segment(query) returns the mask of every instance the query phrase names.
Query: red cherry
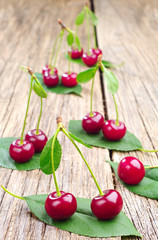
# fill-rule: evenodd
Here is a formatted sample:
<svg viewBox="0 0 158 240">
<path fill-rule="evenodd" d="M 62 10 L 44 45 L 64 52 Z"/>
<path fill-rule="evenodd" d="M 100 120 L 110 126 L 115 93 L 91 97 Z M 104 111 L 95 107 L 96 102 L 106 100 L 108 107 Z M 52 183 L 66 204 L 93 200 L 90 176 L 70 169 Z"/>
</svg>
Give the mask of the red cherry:
<svg viewBox="0 0 158 240">
<path fill-rule="evenodd" d="M 91 52 L 97 55 L 97 58 L 101 53 L 102 55 L 102 50 L 98 48 L 97 49 L 91 48 L 90 51 Z"/>
<path fill-rule="evenodd" d="M 54 73 L 55 74 L 50 74 L 47 72 L 46 71 L 44 77 L 43 75 L 43 80 L 44 84 L 48 87 L 54 87 L 59 83 L 59 79 L 58 75 Z"/>
<path fill-rule="evenodd" d="M 80 52 L 78 49 L 73 49 L 73 48 L 69 50 L 68 53 L 68 55 L 69 53 L 72 59 L 76 59 L 81 58 L 83 53 L 83 49 L 82 48 Z"/>
<path fill-rule="evenodd" d="M 44 66 L 42 70 L 42 74 L 45 75 L 45 73 L 50 73 L 51 69 L 47 64 L 46 66 Z M 58 72 L 57 68 L 54 68 L 54 73 L 57 74 Z"/>
<path fill-rule="evenodd" d="M 104 191 L 105 194 L 102 196 L 99 195 L 93 198 L 91 202 L 91 209 L 94 215 L 98 218 L 103 220 L 107 220 L 113 218 L 119 214 L 123 206 L 123 201 L 121 196 L 120 193 L 115 190 L 111 189 L 109 190 Z"/>
<path fill-rule="evenodd" d="M 57 196 L 57 192 L 53 192 L 47 196 L 45 203 L 45 209 L 48 215 L 52 218 L 56 220 L 62 220 L 66 219 L 70 217 L 76 212 L 77 206 L 77 202 L 75 197 L 70 193 L 65 193 L 64 191 L 60 191 L 60 192 L 62 195 L 61 196 Z"/>
<path fill-rule="evenodd" d="M 29 161 L 33 156 L 35 151 L 34 148 L 33 144 L 31 142 L 24 140 L 23 139 L 23 143 L 24 144 L 20 145 L 20 139 L 16 139 L 18 140 L 13 141 L 10 146 L 9 151 L 11 158 L 15 161 L 19 163 L 24 163 Z"/>
<path fill-rule="evenodd" d="M 82 126 L 84 130 L 88 133 L 96 134 L 97 133 L 101 130 L 102 127 L 104 122 L 104 118 L 101 113 L 97 112 L 93 112 L 93 116 L 91 117 L 89 112 L 83 119 L 82 122 Z"/>
<path fill-rule="evenodd" d="M 127 157 L 123 158 L 120 162 L 118 166 L 118 175 L 119 177 L 124 183 L 132 185 L 136 185 L 137 184 L 144 178 L 145 174 L 145 169 L 141 161 L 134 157 L 128 156 Z"/>
<path fill-rule="evenodd" d="M 98 58 L 96 54 L 92 53 L 90 55 L 86 53 L 83 53 L 82 58 L 83 62 L 88 66 L 90 67 L 91 66 L 95 65 L 97 62 L 97 58 Z"/>
<path fill-rule="evenodd" d="M 35 151 L 36 152 L 41 152 L 46 144 L 47 140 L 48 140 L 47 137 L 42 130 L 39 129 L 39 133 L 37 135 L 36 133 L 36 129 L 32 129 L 34 130 L 31 130 L 26 134 L 25 139 L 26 140 L 30 142 L 34 145 Z"/>
<path fill-rule="evenodd" d="M 69 74 L 67 72 L 63 74 L 61 80 L 62 84 L 67 87 L 73 87 L 77 85 L 77 80 L 76 82 L 77 74 L 73 72 Z"/>
<path fill-rule="evenodd" d="M 102 129 L 103 134 L 105 137 L 106 138 L 111 141 L 117 141 L 123 138 L 126 132 L 126 127 L 124 123 L 120 121 L 119 120 L 119 124 L 118 127 L 115 123 L 117 122 L 114 120 L 106 120 L 108 121 L 104 122 Z"/>
</svg>

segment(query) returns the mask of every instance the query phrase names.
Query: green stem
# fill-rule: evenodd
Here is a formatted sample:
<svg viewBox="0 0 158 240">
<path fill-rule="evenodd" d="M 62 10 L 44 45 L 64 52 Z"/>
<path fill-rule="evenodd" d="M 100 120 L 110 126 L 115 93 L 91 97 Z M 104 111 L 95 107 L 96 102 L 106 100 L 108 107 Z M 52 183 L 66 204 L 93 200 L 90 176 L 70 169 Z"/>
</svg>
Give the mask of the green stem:
<svg viewBox="0 0 158 240">
<path fill-rule="evenodd" d="M 54 179 L 55 186 L 56 188 L 57 196 L 61 196 L 61 194 L 59 190 L 59 188 L 57 182 L 56 175 L 55 175 L 54 160 L 54 147 L 57 136 L 60 131 L 60 128 L 59 125 L 55 133 L 53 138 L 51 152 L 51 156 L 52 170 L 53 175 Z"/>
<path fill-rule="evenodd" d="M 141 149 L 137 149 L 140 151 L 147 152 L 158 152 L 158 150 L 149 150 L 140 148 Z"/>
<path fill-rule="evenodd" d="M 151 169 L 158 168 L 158 166 L 147 166 L 143 168 L 147 169 Z"/>
<path fill-rule="evenodd" d="M 115 123 L 118 127 L 119 125 L 118 112 L 118 110 L 116 100 L 114 94 L 112 94 L 115 106 L 116 114 L 116 121 Z"/>
<path fill-rule="evenodd" d="M 24 198 L 16 195 L 10 192 L 2 185 L 1 184 L 2 189 L 9 194 L 14 197 L 18 198 L 22 200 L 26 200 Z"/>
<path fill-rule="evenodd" d="M 42 107 L 43 103 L 42 98 L 41 96 L 41 101 L 40 112 L 37 125 L 36 132 L 37 136 L 39 133 L 39 126 L 41 118 L 42 112 Z"/>
<path fill-rule="evenodd" d="M 88 53 L 89 55 L 90 45 L 90 30 L 89 19 L 89 15 L 87 9 L 86 11 L 86 23 L 87 35 L 87 39 L 88 49 Z"/>
<path fill-rule="evenodd" d="M 71 62 L 69 57 L 68 60 L 68 74 L 70 74 L 71 73 L 70 68 Z"/>
<path fill-rule="evenodd" d="M 88 116 L 93 117 L 92 107 L 93 103 L 93 95 L 94 83 L 95 75 L 98 68 L 97 66 L 93 79 L 92 78 L 91 90 L 91 94 L 90 107 L 90 115 Z"/>
<path fill-rule="evenodd" d="M 52 62 L 54 55 L 56 47 L 57 44 L 61 33 L 60 32 L 57 36 L 57 37 L 53 45 L 53 46 L 50 58 L 49 62 L 49 66 L 52 66 Z"/>
<path fill-rule="evenodd" d="M 21 146 L 23 143 L 23 137 L 26 123 L 27 116 L 29 107 L 30 100 L 32 89 L 33 77 L 31 77 L 31 81 L 29 95 L 27 105 L 25 116 L 23 126 L 21 135 L 20 144 Z"/>
<path fill-rule="evenodd" d="M 97 49 L 97 38 L 96 37 L 95 26 L 93 26 L 93 30 L 94 42 L 94 48 Z"/>
<path fill-rule="evenodd" d="M 92 171 L 88 163 L 84 157 L 80 150 L 74 141 L 69 134 L 65 128 L 62 128 L 62 132 L 67 136 L 76 148 L 80 155 L 84 161 L 88 169 L 91 174 L 91 176 L 92 176 L 97 187 L 99 191 L 100 196 L 103 196 L 104 194 L 101 189 Z"/>
<path fill-rule="evenodd" d="M 58 47 L 56 53 L 55 58 L 53 63 L 53 67 L 52 71 L 53 71 L 56 64 L 56 63 L 59 53 L 62 41 L 64 33 L 64 31 L 63 29 L 60 33 L 60 39 Z"/>
</svg>

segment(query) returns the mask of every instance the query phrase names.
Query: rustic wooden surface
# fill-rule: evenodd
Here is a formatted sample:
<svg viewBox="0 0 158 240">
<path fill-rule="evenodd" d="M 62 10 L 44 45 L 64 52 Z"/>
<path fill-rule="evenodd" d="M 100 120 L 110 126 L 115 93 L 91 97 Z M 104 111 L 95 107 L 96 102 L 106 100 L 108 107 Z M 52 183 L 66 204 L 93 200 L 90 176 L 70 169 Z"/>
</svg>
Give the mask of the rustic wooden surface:
<svg viewBox="0 0 158 240">
<path fill-rule="evenodd" d="M 158 118 L 157 107 L 158 84 L 157 79 L 157 61 L 158 53 L 157 49 L 158 29 L 158 6 L 157 1 L 137 0 L 133 1 L 117 0 L 108 1 L 102 0 L 89 3 L 94 9 L 99 18 L 99 24 L 97 28 L 97 35 L 99 46 L 103 50 L 105 59 L 115 62 L 125 61 L 125 66 L 115 71 L 120 81 L 120 86 L 117 97 L 120 116 L 120 120 L 124 121 L 130 131 L 137 135 L 143 144 L 144 148 L 158 148 L 157 140 L 158 133 L 157 122 Z M 74 27 L 74 19 L 83 6 L 85 1 L 69 0 L 39 1 L 41 0 L 28 1 L 20 0 L 17 5 L 16 0 L 9 0 L 5 2 L 0 0 L 0 47 L 1 53 L 0 66 L 1 84 L 0 107 L 0 137 L 19 136 L 21 132 L 29 88 L 28 77 L 18 69 L 18 65 L 28 65 L 35 71 L 41 71 L 42 66 L 46 64 L 53 41 L 60 29 L 56 22 L 59 17 L 64 21 L 67 26 Z M 158 235 L 158 205 L 156 201 L 134 195 L 126 189 L 113 177 L 111 168 L 105 162 L 106 158 L 117 162 L 125 156 L 130 155 L 136 156 L 146 164 L 157 165 L 157 154 L 135 152 L 129 153 L 110 152 L 100 148 L 86 149 L 81 147 L 86 158 L 94 171 L 102 189 L 115 188 L 121 192 L 124 200 L 124 211 L 145 239 L 156 240 Z M 33 240 L 58 239 L 85 240 L 89 238 L 70 233 L 45 224 L 38 220 L 34 215 L 30 213 L 26 203 L 14 198 L 0 190 L 0 233 L 1 239 Z M 61 165 L 57 172 L 57 178 L 61 189 L 72 192 L 75 196 L 92 198 L 97 192 L 95 185 L 86 168 L 84 163 L 74 148 L 61 133 L 59 139 L 62 145 L 63 152 Z M 89 100 L 90 86 L 88 82 L 83 88 L 82 98 L 72 95 L 58 95 L 50 93 L 48 99 L 44 101 L 44 109 L 40 126 L 50 138 L 56 129 L 56 115 L 60 113 L 67 127 L 70 119 L 81 119 L 89 110 Z M 54 190 L 53 177 L 44 175 L 39 169 L 30 172 L 11 170 L 0 168 L 0 183 L 18 195 L 46 194 Z M 115 118 L 114 106 L 111 97 L 105 88 L 101 89 L 100 78 L 98 74 L 95 84 L 94 102 L 93 109 L 104 113 L 103 109 L 107 109 L 109 118 Z M 26 131 L 35 127 L 37 122 L 40 100 L 33 94 L 26 127 Z M 67 46 L 64 42 L 58 63 L 59 74 L 67 70 L 67 61 L 63 58 Z M 74 71 L 78 72 L 84 69 L 82 66 L 72 65 Z M 81 27 L 81 38 L 83 45 L 85 42 L 84 29 Z M 120 240 L 121 237 L 108 239 Z M 105 99 L 103 99 L 102 93 L 105 93 Z"/>
</svg>

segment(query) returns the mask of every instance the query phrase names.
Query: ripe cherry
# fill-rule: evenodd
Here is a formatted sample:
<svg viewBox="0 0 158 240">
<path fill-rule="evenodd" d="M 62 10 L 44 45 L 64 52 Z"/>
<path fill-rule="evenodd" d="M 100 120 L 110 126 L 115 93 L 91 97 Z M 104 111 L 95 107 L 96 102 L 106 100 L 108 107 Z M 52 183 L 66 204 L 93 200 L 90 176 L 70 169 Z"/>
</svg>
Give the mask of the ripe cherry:
<svg viewBox="0 0 158 240">
<path fill-rule="evenodd" d="M 56 73 L 52 74 L 50 74 L 47 72 L 45 72 L 43 77 L 43 81 L 46 86 L 49 87 L 55 87 L 59 82 L 59 78 L 57 74 Z"/>
<path fill-rule="evenodd" d="M 91 48 L 90 51 L 91 52 L 96 55 L 97 55 L 97 57 L 101 54 L 102 56 L 102 50 L 98 48 L 97 49 L 93 48 Z"/>
<path fill-rule="evenodd" d="M 20 144 L 20 139 L 16 139 L 18 140 L 13 141 L 10 146 L 9 151 L 11 158 L 15 161 L 19 163 L 23 163 L 27 162 L 33 157 L 35 150 L 33 144 L 31 142 L 24 140 L 23 139 L 23 144 Z"/>
<path fill-rule="evenodd" d="M 91 208 L 94 215 L 98 218 L 103 220 L 107 220 L 113 218 L 119 214 L 123 206 L 123 201 L 121 196 L 120 193 L 115 190 L 111 189 L 103 192 L 104 194 L 103 196 L 97 195 L 99 196 L 94 197 L 91 202 Z"/>
<path fill-rule="evenodd" d="M 125 183 L 127 184 L 134 185 L 138 184 L 144 177 L 145 175 L 145 170 L 144 166 L 141 161 L 140 162 L 137 158 L 130 156 L 126 156 L 128 157 L 123 158 L 120 162 L 118 166 L 118 175 L 121 180 Z"/>
<path fill-rule="evenodd" d="M 53 192 L 47 196 L 45 203 L 45 209 L 48 215 L 52 218 L 56 220 L 62 220 L 66 219 L 70 217 L 76 212 L 77 206 L 77 202 L 75 197 L 70 193 L 65 193 L 64 191 L 60 191 L 61 195 L 62 196 L 57 196 L 57 192 Z"/>
<path fill-rule="evenodd" d="M 38 135 L 36 132 L 36 129 L 32 129 L 34 130 L 31 130 L 26 134 L 25 139 L 26 140 L 30 142 L 34 145 L 35 151 L 36 152 L 41 152 L 43 149 L 48 139 L 47 138 L 47 137 L 42 130 L 39 129 L 38 131 Z"/>
<path fill-rule="evenodd" d="M 98 59 L 97 55 L 93 53 L 87 54 L 89 53 L 83 53 L 82 58 L 83 62 L 88 66 L 90 67 L 91 66 L 95 65 L 97 63 L 97 59 Z"/>
<path fill-rule="evenodd" d="M 67 87 L 73 87 L 77 85 L 77 80 L 76 82 L 77 74 L 73 72 L 69 74 L 68 72 L 67 72 L 63 74 L 61 80 L 62 84 Z"/>
<path fill-rule="evenodd" d="M 93 117 L 92 115 L 91 117 L 89 112 L 83 119 L 82 122 L 82 126 L 84 130 L 88 133 L 96 134 L 97 133 L 101 130 L 102 127 L 104 122 L 104 118 L 101 113 L 97 112 L 91 112 L 93 113 Z"/>
<path fill-rule="evenodd" d="M 116 125 L 116 121 L 114 120 L 106 120 L 108 121 L 104 122 L 102 129 L 103 134 L 105 137 L 106 138 L 111 141 L 117 141 L 123 138 L 126 132 L 126 127 L 124 123 L 120 121 L 119 120 L 119 125 Z"/>
<path fill-rule="evenodd" d="M 45 75 L 45 73 L 50 73 L 51 69 L 47 64 L 46 66 L 44 66 L 42 70 L 42 74 Z M 54 68 L 54 73 L 57 74 L 58 72 L 57 68 Z"/>
<path fill-rule="evenodd" d="M 80 52 L 77 48 L 75 49 L 74 50 L 73 48 L 69 50 L 68 53 L 71 57 L 72 59 L 76 59 L 81 58 L 83 53 L 83 49 L 82 48 Z"/>
</svg>

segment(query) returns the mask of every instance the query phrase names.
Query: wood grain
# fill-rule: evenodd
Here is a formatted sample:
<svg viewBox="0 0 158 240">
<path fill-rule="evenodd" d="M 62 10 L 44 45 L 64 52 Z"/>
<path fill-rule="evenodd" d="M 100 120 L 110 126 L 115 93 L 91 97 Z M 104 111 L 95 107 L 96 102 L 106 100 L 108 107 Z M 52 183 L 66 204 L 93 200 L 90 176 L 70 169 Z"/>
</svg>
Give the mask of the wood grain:
<svg viewBox="0 0 158 240">
<path fill-rule="evenodd" d="M 149 2 L 147 1 L 127 1 L 121 0 L 117 1 L 113 0 L 111 1 L 100 1 L 99 4 L 95 0 L 95 10 L 99 17 L 99 24 L 97 30 L 98 41 L 101 49 L 103 49 L 104 54 L 104 58 L 109 59 L 114 62 L 118 62 L 125 61 L 125 65 L 115 72 L 120 84 L 118 93 L 116 97 L 118 104 L 120 118 L 126 125 L 129 131 L 133 132 L 141 141 L 145 149 L 158 149 L 158 130 L 157 126 L 158 116 L 157 110 L 158 96 L 157 68 L 156 66 L 158 62 L 157 59 L 158 52 L 156 48 L 158 33 L 157 22 L 158 24 L 158 2 L 153 0 Z M 131 193 L 116 180 L 116 187 L 122 194 L 124 201 L 124 211 L 132 221 L 140 233 L 143 235 L 144 239 L 157 239 L 158 233 L 158 205 L 157 201 L 137 196 Z M 153 165 L 157 165 L 158 161 L 157 157 L 157 153 L 148 153 L 136 152 L 124 153 L 112 152 L 112 156 L 111 160 L 118 162 L 125 156 L 130 155 L 137 157 L 145 164 Z M 112 99 L 105 86 L 106 101 L 109 119 L 115 118 L 115 111 Z"/>
</svg>

